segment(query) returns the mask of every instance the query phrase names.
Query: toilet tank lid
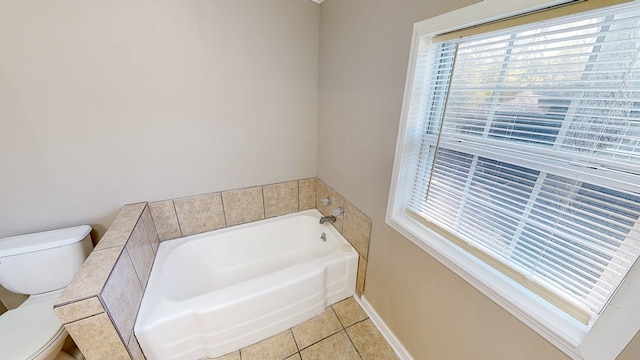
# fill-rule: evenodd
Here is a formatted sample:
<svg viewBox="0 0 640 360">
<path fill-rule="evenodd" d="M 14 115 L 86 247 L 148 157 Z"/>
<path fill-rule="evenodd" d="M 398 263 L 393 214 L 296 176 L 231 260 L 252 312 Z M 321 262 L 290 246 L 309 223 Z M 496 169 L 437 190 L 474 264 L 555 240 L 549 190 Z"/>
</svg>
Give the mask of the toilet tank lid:
<svg viewBox="0 0 640 360">
<path fill-rule="evenodd" d="M 42 250 L 66 245 L 83 240 L 90 232 L 92 228 L 86 224 L 79 226 L 42 232 L 15 236 L 7 237 L 0 239 L 0 257 L 3 257 Z"/>
</svg>

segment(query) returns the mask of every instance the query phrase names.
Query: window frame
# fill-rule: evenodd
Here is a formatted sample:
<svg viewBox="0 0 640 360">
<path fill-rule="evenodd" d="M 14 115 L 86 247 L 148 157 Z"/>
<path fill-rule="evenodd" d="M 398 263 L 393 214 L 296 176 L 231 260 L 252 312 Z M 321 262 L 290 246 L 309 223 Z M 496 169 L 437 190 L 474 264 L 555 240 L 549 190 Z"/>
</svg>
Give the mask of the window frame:
<svg viewBox="0 0 640 360">
<path fill-rule="evenodd" d="M 407 166 L 405 154 L 411 150 L 412 139 L 407 137 L 410 124 L 409 114 L 413 93 L 416 64 L 421 47 L 425 40 L 440 34 L 564 3 L 569 0 L 485 0 L 481 2 L 414 24 L 409 60 L 390 191 L 386 217 L 386 223 L 466 281 L 548 341 L 572 358 L 589 359 L 615 358 L 626 346 L 640 329 L 640 312 L 636 311 L 636 304 L 640 303 L 640 264 L 636 261 L 619 288 L 597 318 L 587 326 L 544 300 L 476 257 L 469 251 L 453 243 L 442 235 L 426 226 L 407 211 L 409 187 Z M 637 4 L 640 0 L 628 1 Z"/>
</svg>

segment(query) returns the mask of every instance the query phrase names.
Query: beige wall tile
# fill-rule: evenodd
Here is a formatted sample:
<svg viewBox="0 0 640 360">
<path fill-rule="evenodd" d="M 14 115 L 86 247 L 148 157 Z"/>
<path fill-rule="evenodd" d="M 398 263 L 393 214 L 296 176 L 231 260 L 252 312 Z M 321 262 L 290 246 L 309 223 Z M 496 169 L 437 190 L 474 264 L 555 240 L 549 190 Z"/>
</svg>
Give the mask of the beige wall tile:
<svg viewBox="0 0 640 360">
<path fill-rule="evenodd" d="M 128 348 L 132 358 L 132 360 L 146 360 L 146 358 L 139 344 L 135 335 L 131 335 L 127 347 Z"/>
<path fill-rule="evenodd" d="M 299 192 L 299 211 L 305 210 L 312 209 L 316 207 L 316 178 L 309 178 L 309 179 L 298 180 Z"/>
<path fill-rule="evenodd" d="M 148 280 L 155 255 L 146 231 L 143 221 L 138 221 L 125 248 L 131 258 L 136 274 L 143 289 L 145 288 Z"/>
<path fill-rule="evenodd" d="M 245 348 L 240 350 L 242 360 L 281 360 L 297 352 L 297 347 L 290 329 L 281 333 Z"/>
<path fill-rule="evenodd" d="M 72 281 L 65 289 L 57 303 L 61 305 L 74 301 L 85 299 L 97 295 L 103 288 L 118 258 L 123 250 L 123 247 L 115 247 L 102 250 L 95 250 L 89 255 Z"/>
<path fill-rule="evenodd" d="M 314 343 L 343 329 L 341 324 L 336 315 L 330 307 L 321 314 L 303 323 L 292 328 L 292 330 L 297 346 L 301 349 L 305 348 Z"/>
<path fill-rule="evenodd" d="M 298 181 L 287 182 L 263 186 L 265 214 L 267 218 L 278 216 L 291 213 L 298 211 L 298 197 L 299 193 L 298 188 Z"/>
<path fill-rule="evenodd" d="M 307 348 L 300 351 L 301 358 L 304 360 L 323 360 L 330 359 L 353 360 L 359 360 L 361 359 L 358 353 L 346 334 L 344 330 L 343 330 Z"/>
<path fill-rule="evenodd" d="M 100 250 L 112 247 L 123 246 L 127 241 L 138 220 L 138 217 L 132 216 L 126 217 L 122 217 L 118 215 L 111 225 L 109 227 L 106 232 L 95 247 L 95 250 Z"/>
<path fill-rule="evenodd" d="M 332 211 L 340 207 L 344 208 L 345 199 L 319 179 L 317 180 L 316 197 L 316 208 L 325 216 L 332 215 Z M 342 233 L 343 227 L 343 220 L 344 216 L 338 216 L 335 223 L 332 225 Z M 320 201 L 328 197 L 333 202 L 329 205 L 322 205 Z"/>
<path fill-rule="evenodd" d="M 338 318 L 344 327 L 350 326 L 360 321 L 367 319 L 368 317 L 367 315 L 361 307 L 356 301 L 352 296 L 331 306 L 335 312 Z"/>
<path fill-rule="evenodd" d="M 163 201 L 155 202 L 149 204 L 152 216 L 156 229 L 160 241 L 181 237 L 181 231 L 178 222 L 173 200 L 167 200 Z"/>
<path fill-rule="evenodd" d="M 122 207 L 115 219 L 109 227 L 106 232 L 97 244 L 95 248 L 97 250 L 105 249 L 106 248 L 120 246 L 126 243 L 132 230 L 146 207 L 146 203 L 142 203 L 128 204 Z"/>
<path fill-rule="evenodd" d="M 222 192 L 224 210 L 227 226 L 230 226 L 264 219 L 264 204 L 263 200 L 262 187 L 254 187 L 250 188 Z"/>
<path fill-rule="evenodd" d="M 141 217 L 151 244 L 154 253 L 156 253 L 159 245 L 159 240 L 157 232 L 151 213 L 148 203 L 143 212 Z"/>
<path fill-rule="evenodd" d="M 104 309 L 97 296 L 95 296 L 88 299 L 70 303 L 66 305 L 60 306 L 53 309 L 57 316 L 63 324 L 69 323 L 95 315 L 104 312 Z"/>
<path fill-rule="evenodd" d="M 298 353 L 295 354 L 285 359 L 286 360 L 301 360 L 300 354 Z"/>
<path fill-rule="evenodd" d="M 357 273 L 356 288 L 356 293 L 361 297 L 364 292 L 366 279 L 366 275 L 367 261 L 364 257 L 360 256 L 359 255 L 358 269 Z"/>
<path fill-rule="evenodd" d="M 364 258 L 368 258 L 369 242 L 371 230 L 371 220 L 354 206 L 350 203 L 345 201 L 343 229 L 343 235 Z"/>
<path fill-rule="evenodd" d="M 141 202 L 139 203 L 127 204 L 123 206 L 119 213 L 116 217 L 133 217 L 137 218 L 141 215 L 143 211 L 146 206 L 146 202 Z"/>
<path fill-rule="evenodd" d="M 369 319 L 367 319 L 348 328 L 346 330 L 351 340 L 362 357 L 363 360 L 394 360 L 398 359 L 394 352 L 375 326 Z"/>
<path fill-rule="evenodd" d="M 65 325 L 66 329 L 69 333 L 87 360 L 99 360 L 103 359 L 116 360 L 130 360 L 130 357 L 117 332 L 106 313 L 103 313 L 87 318 Z"/>
<path fill-rule="evenodd" d="M 222 228 L 226 226 L 224 216 L 221 197 L 220 193 L 212 193 L 177 199 L 174 200 L 175 208 L 180 226 L 183 236 L 200 233 L 217 229 Z"/>
<path fill-rule="evenodd" d="M 141 286 L 130 258 L 127 252 L 123 252 L 113 269 L 113 271 L 100 295 L 100 297 L 105 305 L 105 309 L 109 314 L 123 339 L 127 339 L 131 336 L 134 323 L 143 294 L 143 290 Z"/>
</svg>

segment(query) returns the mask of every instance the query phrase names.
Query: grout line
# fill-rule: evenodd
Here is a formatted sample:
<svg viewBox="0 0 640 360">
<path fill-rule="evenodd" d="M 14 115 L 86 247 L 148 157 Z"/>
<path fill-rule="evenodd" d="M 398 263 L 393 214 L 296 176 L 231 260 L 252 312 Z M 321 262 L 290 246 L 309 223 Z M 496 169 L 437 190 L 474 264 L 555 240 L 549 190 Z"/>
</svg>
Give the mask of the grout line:
<svg viewBox="0 0 640 360">
<path fill-rule="evenodd" d="M 345 329 L 343 328 L 339 330 L 324 337 L 314 342 L 299 350 L 300 351 L 307 349 L 329 338 L 330 337 L 335 335 L 343 331 L 346 333 Z"/>
<path fill-rule="evenodd" d="M 228 224 L 226 216 L 226 212 L 224 202 L 224 198 L 222 192 L 219 192 L 220 196 L 221 203 L 222 207 L 224 223 L 225 223 L 225 228 L 228 227 Z"/>
<path fill-rule="evenodd" d="M 292 329 L 294 328 L 290 328 L 288 331 L 290 332 L 292 337 L 294 341 L 294 342 L 295 345 L 298 353 L 300 350 L 299 345 L 298 347 L 297 341 L 294 334 L 293 333 Z"/>
<path fill-rule="evenodd" d="M 266 203 L 264 193 L 264 186 L 260 186 L 261 193 L 262 197 L 263 211 L 263 219 L 267 219 L 266 214 Z"/>
<path fill-rule="evenodd" d="M 178 226 L 180 234 L 180 237 L 184 236 L 182 232 L 182 228 L 181 227 L 179 218 L 177 214 L 177 210 L 175 207 L 175 203 L 174 199 L 171 199 L 171 205 L 174 211 L 174 213 L 176 217 L 176 219 Z"/>
<path fill-rule="evenodd" d="M 349 334 L 346 330 L 346 329 L 344 330 L 347 337 L 356 351 L 360 358 L 363 359 L 363 357 L 359 350 L 351 338 Z"/>
<path fill-rule="evenodd" d="M 346 332 L 344 326 L 337 315 L 337 314 L 333 308 L 333 306 L 329 306 L 329 307 L 334 313 L 334 314 L 339 321 L 339 322 L 341 326 L 343 328 L 326 336 L 308 345 L 301 349 L 298 346 L 296 341 L 296 345 L 298 348 L 299 352 L 312 346 L 332 336 L 337 334 L 342 331 Z M 293 336 L 292 327 L 291 329 L 292 334 Z M 295 340 L 295 334 L 294 336 L 294 342 Z"/>
<path fill-rule="evenodd" d="M 297 192 L 296 190 L 297 203 L 297 211 L 301 211 L 300 200 L 300 180 L 298 180 L 297 179 L 296 184 Z"/>
<path fill-rule="evenodd" d="M 346 328 L 344 324 L 338 315 L 333 307 L 334 306 L 330 306 L 331 309 L 334 313 L 339 322 L 344 330 L 346 330 Z"/>
<path fill-rule="evenodd" d="M 147 204 L 145 208 L 141 217 L 144 216 L 145 209 L 148 213 L 148 217 L 151 221 L 154 231 L 155 229 L 155 234 L 158 239 L 158 247 L 160 242 L 160 241 L 159 237 L 157 233 L 157 227 L 155 223 L 155 219 L 154 219 L 151 211 L 151 207 L 150 202 L 147 202 Z M 146 230 L 146 224 L 143 217 L 143 224 L 145 224 L 145 232 Z M 154 252 L 155 254 L 157 251 L 157 247 Z M 150 243 L 151 241 L 151 237 L 149 237 Z"/>
<path fill-rule="evenodd" d="M 297 354 L 302 358 L 301 351 L 309 348 L 327 339 L 332 336 L 344 331 L 347 337 L 360 357 L 362 359 L 363 359 L 362 355 L 349 335 L 347 329 L 361 323 L 371 319 L 365 311 L 366 318 L 357 321 L 350 325 L 345 327 L 344 323 L 340 319 L 332 304 L 329 307 L 336 317 L 341 325 L 341 329 L 329 334 L 318 340 L 302 348 L 298 344 L 297 340 L 293 332 L 293 327 L 286 330 L 290 332 L 295 344 L 297 351 L 293 353 L 288 355 L 285 359 L 286 359 Z M 242 349 L 239 349 L 238 352 L 241 360 L 242 360 Z M 361 305 L 357 302 L 358 306 L 364 311 Z"/>
<path fill-rule="evenodd" d="M 147 230 L 147 226 L 141 214 L 141 216 L 139 220 L 141 222 L 143 230 L 146 236 L 147 240 L 147 241 L 153 252 L 154 258 L 155 260 L 155 256 L 156 250 L 153 250 L 153 245 L 151 239 Z M 134 232 L 137 225 L 137 222 L 135 227 L 134 225 Z M 151 217 L 151 219 L 153 223 L 153 219 Z M 153 226 L 154 226 L 155 229 L 155 223 Z M 157 237 L 157 233 L 156 231 L 156 235 Z"/>
<path fill-rule="evenodd" d="M 146 288 L 146 283 L 145 283 L 144 287 L 140 278 L 142 276 L 138 272 L 135 265 L 131 254 L 127 246 L 125 246 L 122 252 L 126 252 L 126 254 L 130 261 L 135 275 L 141 288 L 143 295 Z M 140 304 L 138 304 L 139 308 Z M 114 267 L 115 269 L 115 264 Z"/>
<path fill-rule="evenodd" d="M 347 329 L 352 327 L 367 320 L 369 320 L 369 316 L 365 313 L 367 316 L 366 318 L 355 322 L 344 329 L 345 332 L 347 336 L 354 348 L 362 360 L 364 358 L 360 352 L 358 348 L 349 334 L 347 330 Z M 364 311 L 364 310 L 360 304 L 356 302 L 360 308 Z"/>
<path fill-rule="evenodd" d="M 370 319 L 369 318 L 368 316 L 367 318 L 357 321 L 350 325 L 346 328 L 345 329 L 345 330 L 352 327 L 356 325 L 364 322 Z"/>
<path fill-rule="evenodd" d="M 114 318 L 106 305 L 106 301 L 100 296 L 98 296 L 98 298 L 105 312 L 94 315 L 93 316 L 104 314 L 107 316 L 111 323 L 111 327 L 116 331 L 116 333 L 120 339 L 123 346 L 129 355 L 128 342 L 125 342 L 124 337 L 120 330 L 116 324 L 116 322 Z M 132 335 L 133 333 L 133 329 L 131 329 Z M 104 327 L 108 327 L 108 324 L 107 326 Z"/>
</svg>

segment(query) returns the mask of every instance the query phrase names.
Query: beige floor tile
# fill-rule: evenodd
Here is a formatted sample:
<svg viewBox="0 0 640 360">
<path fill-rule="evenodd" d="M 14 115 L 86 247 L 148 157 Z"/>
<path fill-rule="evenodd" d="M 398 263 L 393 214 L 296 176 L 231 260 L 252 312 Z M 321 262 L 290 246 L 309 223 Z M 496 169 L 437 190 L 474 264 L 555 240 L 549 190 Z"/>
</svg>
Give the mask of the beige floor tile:
<svg viewBox="0 0 640 360">
<path fill-rule="evenodd" d="M 351 340 L 364 360 L 385 360 L 398 359 L 393 351 L 384 338 L 377 329 L 371 320 L 367 319 L 348 328 L 346 330 Z"/>
<path fill-rule="evenodd" d="M 295 354 L 285 359 L 286 360 L 301 360 L 300 354 L 298 353 Z"/>
<path fill-rule="evenodd" d="M 351 297 L 344 300 L 333 305 L 332 306 L 337 315 L 337 316 L 344 327 L 348 327 L 360 321 L 364 320 L 368 318 L 367 314 L 364 311 L 353 297 Z"/>
<path fill-rule="evenodd" d="M 343 329 L 342 325 L 334 313 L 331 309 L 327 309 L 321 314 L 293 328 L 292 331 L 296 341 L 298 348 L 302 349 Z"/>
<path fill-rule="evenodd" d="M 351 342 L 345 332 L 341 331 L 299 352 L 300 353 L 302 360 L 325 360 L 329 359 L 334 360 L 360 360 L 361 358 Z"/>
<path fill-rule="evenodd" d="M 243 349 L 240 350 L 242 360 L 280 360 L 284 359 L 298 351 L 290 329 L 286 331 Z"/>
</svg>

